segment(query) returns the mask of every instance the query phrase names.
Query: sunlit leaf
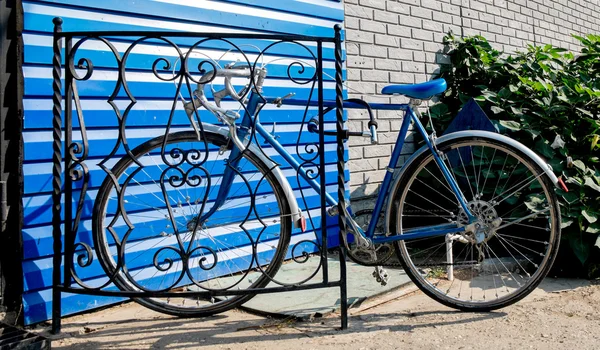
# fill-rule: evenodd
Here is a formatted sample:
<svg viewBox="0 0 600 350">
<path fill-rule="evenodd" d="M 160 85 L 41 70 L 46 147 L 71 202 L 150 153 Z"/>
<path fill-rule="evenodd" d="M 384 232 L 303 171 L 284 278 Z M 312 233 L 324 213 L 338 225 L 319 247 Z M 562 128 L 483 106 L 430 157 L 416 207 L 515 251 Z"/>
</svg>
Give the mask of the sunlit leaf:
<svg viewBox="0 0 600 350">
<path fill-rule="evenodd" d="M 491 110 L 494 114 L 498 114 L 504 112 L 504 109 L 501 108 L 496 106 L 492 106 L 491 109 Z"/>
<path fill-rule="evenodd" d="M 565 142 L 561 137 L 561 136 L 557 134 L 551 146 L 553 149 L 560 148 L 564 147 L 565 146 Z"/>
<path fill-rule="evenodd" d="M 521 130 L 521 126 L 519 122 L 508 120 L 500 120 L 499 123 L 504 127 L 511 130 L 515 130 L 516 131 Z"/>
<path fill-rule="evenodd" d="M 572 219 L 562 218 L 561 223 L 561 229 L 569 227 L 573 222 L 573 220 Z"/>
<path fill-rule="evenodd" d="M 583 171 L 587 170 L 586 169 L 586 167 L 584 163 L 580 160 L 575 160 L 573 163 L 574 166 L 579 169 Z"/>
<path fill-rule="evenodd" d="M 588 210 L 583 210 L 581 213 L 586 220 L 590 223 L 593 223 L 597 221 L 597 213 L 592 212 Z"/>
<path fill-rule="evenodd" d="M 600 192 L 600 186 L 595 183 L 592 179 L 591 177 L 585 177 L 585 186 L 587 186 L 597 191 L 598 192 Z"/>
</svg>

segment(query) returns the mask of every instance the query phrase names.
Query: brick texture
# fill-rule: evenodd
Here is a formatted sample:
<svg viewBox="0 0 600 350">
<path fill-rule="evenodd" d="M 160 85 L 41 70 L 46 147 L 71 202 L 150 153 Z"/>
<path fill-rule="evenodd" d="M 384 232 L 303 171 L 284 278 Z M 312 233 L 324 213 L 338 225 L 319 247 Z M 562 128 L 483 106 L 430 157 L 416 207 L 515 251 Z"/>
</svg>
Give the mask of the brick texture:
<svg viewBox="0 0 600 350">
<path fill-rule="evenodd" d="M 406 98 L 377 95 L 385 85 L 392 83 L 417 83 L 429 80 L 436 72 L 440 64 L 448 63 L 448 59 L 443 53 L 442 38 L 451 29 L 457 36 L 483 35 L 496 49 L 511 53 L 523 49 L 530 44 L 550 44 L 572 50 L 578 50 L 577 40 L 571 35 L 600 34 L 600 0 L 344 0 L 346 13 L 348 89 L 349 97 L 359 97 L 371 102 L 401 103 L 407 102 Z M 372 146 L 368 139 L 352 138 L 349 143 L 352 199 L 367 207 L 365 199 L 377 194 L 394 145 L 403 116 L 401 112 L 389 111 L 377 111 L 380 145 Z M 368 117 L 364 111 L 349 110 L 349 118 L 352 129 L 367 128 Z M 415 149 L 411 133 L 402 152 L 401 161 Z"/>
</svg>

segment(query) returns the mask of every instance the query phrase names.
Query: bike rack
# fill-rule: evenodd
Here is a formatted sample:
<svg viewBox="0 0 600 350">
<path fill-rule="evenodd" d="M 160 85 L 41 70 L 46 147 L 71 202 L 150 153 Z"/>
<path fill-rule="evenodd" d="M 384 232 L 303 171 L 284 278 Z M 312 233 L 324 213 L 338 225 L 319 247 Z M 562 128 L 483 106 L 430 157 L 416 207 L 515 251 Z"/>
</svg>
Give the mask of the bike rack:
<svg viewBox="0 0 600 350">
<path fill-rule="evenodd" d="M 174 290 L 177 285 L 168 290 L 120 291 L 112 284 L 116 275 L 104 276 L 103 283 L 92 285 L 86 278 L 85 268 L 89 268 L 95 258 L 90 229 L 84 227 L 83 222 L 100 214 L 89 206 L 88 192 L 104 180 L 98 174 L 111 177 L 110 166 L 102 167 L 103 172 L 99 172 L 96 164 L 102 164 L 116 157 L 117 148 L 125 149 L 125 156 L 132 156 L 126 135 L 128 114 L 136 101 L 127 78 L 129 53 L 140 42 L 161 46 L 184 54 L 209 42 L 236 49 L 241 57 L 256 67 L 257 60 L 267 54 L 269 49 L 279 45 L 296 45 L 301 48 L 316 47 L 311 53 L 316 69 L 312 76 L 300 79 L 293 74 L 302 74 L 310 70 L 297 60 L 286 66 L 289 81 L 311 87 L 310 96 L 317 92 L 318 113 L 322 116 L 324 111 L 323 43 L 334 43 L 335 65 L 336 138 L 338 203 L 345 208 L 345 186 L 344 137 L 342 70 L 342 51 L 341 28 L 336 25 L 334 38 L 287 35 L 229 34 L 177 32 L 62 32 L 62 19 L 54 18 L 53 68 L 53 175 L 52 188 L 53 269 L 52 333 L 59 333 L 61 328 L 61 297 L 63 293 L 69 293 L 111 297 L 199 297 L 210 298 L 216 296 L 272 293 L 334 287 L 339 288 L 341 305 L 341 329 L 347 329 L 346 253 L 342 243 L 339 247 L 340 280 L 332 280 L 327 267 L 328 250 L 327 246 L 325 162 L 325 119 L 320 117 L 318 142 L 310 144 L 305 156 L 298 155 L 304 168 L 318 169 L 318 178 L 322 185 L 319 195 L 322 226 L 319 238 L 315 229 L 314 251 L 320 255 L 320 263 L 314 274 L 321 273 L 322 278 L 319 282 L 281 283 L 277 286 L 243 291 L 225 290 L 200 290 L 183 292 Z M 119 133 L 111 152 L 100 156 L 92 153 L 84 116 L 85 108 L 80 99 L 77 84 L 85 84 L 94 74 L 93 58 L 84 57 L 79 50 L 85 41 L 93 41 L 108 48 L 102 55 L 113 55 L 118 72 L 114 91 L 105 101 L 112 104 Z M 159 80 L 164 81 L 165 71 L 174 67 L 171 58 L 158 54 L 147 68 Z M 252 60 L 234 42 L 248 39 L 272 42 L 253 54 L 257 59 Z M 190 81 L 194 81 L 193 72 L 182 64 L 176 75 L 180 90 L 191 97 Z M 301 241 L 290 245 L 293 262 L 302 263 L 305 252 L 294 254 L 294 250 L 302 251 Z M 309 119 L 307 102 L 296 148 L 300 147 L 300 139 Z M 347 232 L 343 209 L 339 214 L 340 244 L 342 232 Z M 165 127 L 165 136 L 172 126 L 174 109 L 172 109 Z M 114 103 L 119 100 L 130 104 L 123 110 Z M 126 268 L 126 262 L 120 261 L 118 269 Z M 170 96 L 176 104 L 179 97 L 175 96 Z M 64 70 L 64 90 L 61 82 Z M 95 173 L 89 170 L 95 166 Z M 305 197 L 301 189 L 303 202 Z"/>
</svg>

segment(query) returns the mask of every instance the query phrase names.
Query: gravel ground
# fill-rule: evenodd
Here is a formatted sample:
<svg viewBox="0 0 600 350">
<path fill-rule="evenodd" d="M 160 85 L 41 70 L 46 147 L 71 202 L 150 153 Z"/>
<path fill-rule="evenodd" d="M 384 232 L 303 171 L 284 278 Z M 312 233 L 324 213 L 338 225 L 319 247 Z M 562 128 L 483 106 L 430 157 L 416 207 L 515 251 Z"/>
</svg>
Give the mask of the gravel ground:
<svg viewBox="0 0 600 350">
<path fill-rule="evenodd" d="M 63 337 L 53 340 L 53 349 L 287 349 L 458 349 L 600 349 L 600 284 L 577 281 L 546 279 L 539 289 L 517 304 L 492 313 L 461 313 L 445 307 L 418 292 L 378 305 L 351 311 L 349 330 L 341 331 L 336 329 L 339 325 L 339 314 L 300 323 L 290 319 L 269 319 L 235 310 L 205 319 L 180 319 L 158 314 L 131 303 L 90 314 L 64 319 Z"/>
</svg>

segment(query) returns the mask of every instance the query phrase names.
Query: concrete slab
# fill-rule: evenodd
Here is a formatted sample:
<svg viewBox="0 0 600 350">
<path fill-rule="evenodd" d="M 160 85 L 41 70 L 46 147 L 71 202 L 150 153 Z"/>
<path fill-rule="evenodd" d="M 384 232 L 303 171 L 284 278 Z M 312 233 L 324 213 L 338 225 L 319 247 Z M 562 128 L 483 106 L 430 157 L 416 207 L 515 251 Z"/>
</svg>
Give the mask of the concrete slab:
<svg viewBox="0 0 600 350">
<path fill-rule="evenodd" d="M 309 290 L 257 295 L 241 308 L 250 312 L 277 317 L 292 317 L 300 319 L 309 319 L 326 315 L 340 310 L 340 288 L 325 288 Z M 387 295 L 391 292 L 412 283 L 401 268 L 386 268 L 390 277 L 388 284 L 384 286 L 377 282 L 372 275 L 374 268 L 362 266 L 349 261 L 347 265 L 347 287 L 348 303 L 351 308 L 359 307 L 365 300 Z M 298 282 L 311 276 L 319 267 L 319 256 L 312 256 L 304 263 L 288 262 L 281 267 L 276 276 L 277 281 L 288 283 Z M 340 279 L 340 265 L 338 257 L 331 257 L 328 263 L 330 281 L 335 281 Z M 317 283 L 323 280 L 323 274 L 320 270 L 304 284 Z M 247 278 L 251 281 L 259 276 L 259 272 L 254 272 Z M 269 287 L 279 286 L 276 282 L 270 282 Z M 388 296 L 396 298 L 400 297 L 396 293 Z M 408 288 L 405 293 L 412 292 Z M 386 299 L 378 301 L 385 303 Z"/>
</svg>

